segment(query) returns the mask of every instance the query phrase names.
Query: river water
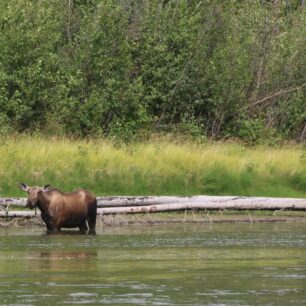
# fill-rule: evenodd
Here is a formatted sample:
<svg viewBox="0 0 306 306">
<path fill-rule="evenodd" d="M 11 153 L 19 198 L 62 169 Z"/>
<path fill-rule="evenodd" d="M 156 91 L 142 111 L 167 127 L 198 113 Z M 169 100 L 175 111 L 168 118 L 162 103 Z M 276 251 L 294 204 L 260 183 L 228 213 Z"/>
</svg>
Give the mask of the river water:
<svg viewBox="0 0 306 306">
<path fill-rule="evenodd" d="M 96 236 L 80 235 L 70 231 L 59 235 L 46 235 L 44 228 L 0 228 L 0 305 L 77 305 L 81 304 L 94 305 L 277 305 L 306 305 L 306 223 L 260 224 L 166 225 L 142 226 L 100 227 Z"/>
</svg>

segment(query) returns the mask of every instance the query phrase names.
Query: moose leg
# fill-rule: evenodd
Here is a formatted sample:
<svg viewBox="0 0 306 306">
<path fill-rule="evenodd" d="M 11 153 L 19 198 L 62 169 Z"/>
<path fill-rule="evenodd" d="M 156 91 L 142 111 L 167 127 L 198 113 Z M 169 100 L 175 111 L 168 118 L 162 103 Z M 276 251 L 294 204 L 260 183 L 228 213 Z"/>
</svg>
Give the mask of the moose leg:
<svg viewBox="0 0 306 306">
<path fill-rule="evenodd" d="M 47 231 L 51 233 L 56 233 L 60 231 L 60 227 L 56 226 L 53 224 L 51 223 L 53 222 L 48 222 L 46 223 Z"/>
<path fill-rule="evenodd" d="M 87 221 L 89 228 L 89 232 L 90 234 L 94 234 L 97 232 L 95 231 L 96 225 L 97 207 L 97 202 L 95 198 L 94 201 L 90 203 L 89 202 L 88 210 Z"/>
<path fill-rule="evenodd" d="M 55 234 L 59 233 L 61 229 L 60 227 L 50 226 L 47 225 L 47 233 L 50 234 Z"/>
<path fill-rule="evenodd" d="M 53 231 L 53 218 L 43 213 L 42 212 L 41 217 L 45 224 L 47 228 L 48 233 L 50 230 L 50 232 Z"/>
<path fill-rule="evenodd" d="M 86 219 L 84 222 L 79 225 L 79 230 L 83 232 L 86 232 L 88 229 L 86 222 Z"/>
<path fill-rule="evenodd" d="M 54 227 L 52 231 L 52 233 L 56 233 L 55 234 L 60 232 L 61 228 L 59 227 Z"/>
<path fill-rule="evenodd" d="M 53 229 L 53 228 L 50 224 L 46 224 L 47 230 L 48 231 L 52 231 Z"/>
<path fill-rule="evenodd" d="M 89 233 L 94 234 L 95 234 L 96 230 L 95 232 L 96 222 L 96 216 L 88 216 L 87 219 L 88 224 L 89 228 Z"/>
<path fill-rule="evenodd" d="M 50 224 L 52 229 L 50 230 L 54 233 L 59 233 L 61 230 L 62 224 L 62 220 L 60 218 L 56 218 L 52 217 L 50 219 Z"/>
</svg>

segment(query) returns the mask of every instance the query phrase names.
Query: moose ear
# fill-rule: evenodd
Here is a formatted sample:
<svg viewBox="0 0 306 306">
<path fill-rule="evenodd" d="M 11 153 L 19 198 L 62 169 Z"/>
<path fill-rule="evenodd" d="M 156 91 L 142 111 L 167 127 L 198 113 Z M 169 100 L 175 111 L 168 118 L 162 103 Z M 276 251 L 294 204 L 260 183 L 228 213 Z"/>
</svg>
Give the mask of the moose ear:
<svg viewBox="0 0 306 306">
<path fill-rule="evenodd" d="M 52 185 L 48 184 L 43 187 L 43 191 L 48 191 L 51 186 Z"/>
<path fill-rule="evenodd" d="M 29 190 L 29 186 L 27 186 L 27 185 L 23 183 L 19 183 L 19 185 L 20 189 L 26 192 Z"/>
</svg>

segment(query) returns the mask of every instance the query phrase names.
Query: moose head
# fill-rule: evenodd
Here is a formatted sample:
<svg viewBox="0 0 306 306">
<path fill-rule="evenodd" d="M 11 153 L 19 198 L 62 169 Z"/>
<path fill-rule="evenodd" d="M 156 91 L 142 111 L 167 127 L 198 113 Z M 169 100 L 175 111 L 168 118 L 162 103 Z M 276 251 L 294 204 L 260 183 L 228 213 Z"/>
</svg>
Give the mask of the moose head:
<svg viewBox="0 0 306 306">
<path fill-rule="evenodd" d="M 45 185 L 44 187 L 40 187 L 34 186 L 36 187 L 31 187 L 26 184 L 22 183 L 19 184 L 20 189 L 28 193 L 28 197 L 26 207 L 33 209 L 36 205 L 38 197 L 38 194 L 42 192 L 48 191 L 50 187 L 50 185 Z"/>
</svg>

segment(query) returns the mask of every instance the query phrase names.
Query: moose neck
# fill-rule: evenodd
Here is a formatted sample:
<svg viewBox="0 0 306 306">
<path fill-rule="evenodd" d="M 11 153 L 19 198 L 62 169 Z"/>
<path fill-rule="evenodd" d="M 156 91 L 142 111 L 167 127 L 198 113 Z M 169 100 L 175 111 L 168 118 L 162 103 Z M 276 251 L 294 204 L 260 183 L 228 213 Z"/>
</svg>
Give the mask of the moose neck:
<svg viewBox="0 0 306 306">
<path fill-rule="evenodd" d="M 42 213 L 46 214 L 48 210 L 49 202 L 47 197 L 45 193 L 46 192 L 40 192 L 38 195 L 38 197 L 36 205 L 40 210 Z"/>
</svg>

